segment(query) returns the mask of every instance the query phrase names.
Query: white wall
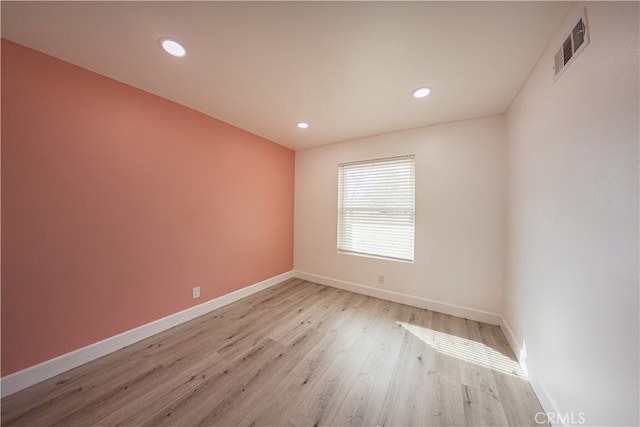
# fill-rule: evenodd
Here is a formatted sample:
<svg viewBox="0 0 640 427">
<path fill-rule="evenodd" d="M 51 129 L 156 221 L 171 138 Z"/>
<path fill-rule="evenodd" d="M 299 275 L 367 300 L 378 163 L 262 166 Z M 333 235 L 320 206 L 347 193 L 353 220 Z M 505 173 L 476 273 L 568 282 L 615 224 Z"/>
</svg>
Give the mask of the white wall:
<svg viewBox="0 0 640 427">
<path fill-rule="evenodd" d="M 639 89 L 638 35 L 639 8 L 637 3 L 589 3 L 586 8 L 592 42 L 557 81 L 553 82 L 553 55 L 576 21 L 581 6 L 573 8 L 507 113 L 508 147 L 508 256 L 505 295 L 505 319 L 513 334 L 512 340 L 520 346 L 526 346 L 526 363 L 534 388 L 546 409 L 564 415 L 573 413 L 575 421 L 580 421 L 580 411 L 589 425 L 639 425 L 639 283 L 638 256 L 639 199 L 638 195 Z"/>
<path fill-rule="evenodd" d="M 297 276 L 381 297 L 498 324 L 502 306 L 506 233 L 506 137 L 503 115 L 454 123 L 383 135 L 296 152 L 295 226 L 294 265 Z M 337 163 L 395 156 L 415 153 L 416 165 L 416 208 L 415 263 L 406 263 L 337 253 Z M 378 274 L 385 275 L 385 285 L 378 285 Z"/>
</svg>

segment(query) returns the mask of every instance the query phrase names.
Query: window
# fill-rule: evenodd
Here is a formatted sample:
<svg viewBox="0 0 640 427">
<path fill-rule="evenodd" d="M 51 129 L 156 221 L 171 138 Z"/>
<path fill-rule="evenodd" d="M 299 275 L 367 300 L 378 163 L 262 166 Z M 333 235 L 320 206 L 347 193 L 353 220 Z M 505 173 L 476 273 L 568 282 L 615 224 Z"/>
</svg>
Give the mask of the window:
<svg viewBox="0 0 640 427">
<path fill-rule="evenodd" d="M 415 161 L 413 155 L 376 160 L 338 164 L 338 251 L 408 261 L 413 261 L 414 257 L 415 191 Z"/>
</svg>

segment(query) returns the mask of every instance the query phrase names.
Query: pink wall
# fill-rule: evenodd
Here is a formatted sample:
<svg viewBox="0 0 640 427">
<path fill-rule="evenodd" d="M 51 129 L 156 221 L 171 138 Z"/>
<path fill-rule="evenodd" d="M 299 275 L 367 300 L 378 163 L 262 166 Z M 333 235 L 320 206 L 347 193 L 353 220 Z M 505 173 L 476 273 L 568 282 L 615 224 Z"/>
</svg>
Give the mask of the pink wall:
<svg viewBox="0 0 640 427">
<path fill-rule="evenodd" d="M 172 102 L 7 41 L 2 41 L 2 370 L 3 376 L 292 269 L 293 237 L 294 152 L 269 141 Z M 191 287 L 201 285 L 202 298 L 191 300 Z"/>
</svg>

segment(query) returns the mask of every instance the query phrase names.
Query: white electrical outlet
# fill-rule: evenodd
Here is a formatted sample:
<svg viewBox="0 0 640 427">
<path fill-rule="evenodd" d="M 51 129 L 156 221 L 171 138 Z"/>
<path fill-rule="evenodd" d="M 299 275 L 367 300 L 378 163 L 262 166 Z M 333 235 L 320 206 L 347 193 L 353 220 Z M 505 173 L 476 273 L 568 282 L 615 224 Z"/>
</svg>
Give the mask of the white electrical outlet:
<svg viewBox="0 0 640 427">
<path fill-rule="evenodd" d="M 378 275 L 378 284 L 384 284 L 385 277 L 383 276 L 385 275 Z"/>
<path fill-rule="evenodd" d="M 192 288 L 192 298 L 195 299 L 199 298 L 200 296 L 200 288 L 199 286 Z"/>
</svg>

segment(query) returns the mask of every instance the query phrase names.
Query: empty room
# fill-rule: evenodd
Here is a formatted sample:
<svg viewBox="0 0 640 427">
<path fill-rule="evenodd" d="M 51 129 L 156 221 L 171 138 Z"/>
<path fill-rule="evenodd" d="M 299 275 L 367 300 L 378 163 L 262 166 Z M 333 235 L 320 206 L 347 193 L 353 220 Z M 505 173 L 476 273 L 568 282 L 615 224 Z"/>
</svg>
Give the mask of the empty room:
<svg viewBox="0 0 640 427">
<path fill-rule="evenodd" d="M 640 171 L 640 2 L 310 2 L 1 1 L 1 426 L 635 426 L 640 425 Z"/>
</svg>

